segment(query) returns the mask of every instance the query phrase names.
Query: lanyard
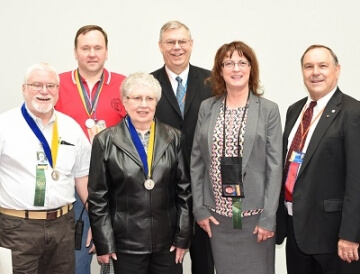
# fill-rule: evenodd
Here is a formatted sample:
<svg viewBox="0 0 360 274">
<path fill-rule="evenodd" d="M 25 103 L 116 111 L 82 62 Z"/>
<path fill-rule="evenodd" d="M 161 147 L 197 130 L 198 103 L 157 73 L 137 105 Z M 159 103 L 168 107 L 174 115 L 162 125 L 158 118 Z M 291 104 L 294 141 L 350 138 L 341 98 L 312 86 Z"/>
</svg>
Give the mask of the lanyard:
<svg viewBox="0 0 360 274">
<path fill-rule="evenodd" d="M 24 103 L 21 108 L 22 114 L 27 123 L 33 132 L 41 143 L 44 150 L 45 154 L 48 159 L 50 166 L 54 169 L 56 165 L 56 162 L 59 144 L 58 131 L 57 119 L 56 117 L 54 122 L 53 129 L 53 135 L 52 137 L 51 150 L 48 143 L 45 137 L 35 122 L 32 118 L 27 111 Z"/>
<path fill-rule="evenodd" d="M 131 121 L 130 117 L 128 115 L 128 119 L 127 119 L 132 140 L 138 152 L 142 162 L 143 163 L 144 171 L 147 176 L 147 178 L 151 178 L 152 174 L 151 167 L 152 166 L 155 138 L 155 124 L 153 120 L 150 127 L 150 136 L 147 155 L 136 130 Z"/>
<path fill-rule="evenodd" d="M 80 76 L 79 69 L 77 69 L 75 73 L 75 79 L 78 90 L 85 109 L 89 117 L 91 117 L 95 112 L 96 114 L 96 109 L 98 102 L 100 94 L 102 90 L 104 79 L 104 72 L 102 75 L 93 100 L 89 97 L 87 90 L 86 92 L 86 87 L 84 86 Z"/>
</svg>

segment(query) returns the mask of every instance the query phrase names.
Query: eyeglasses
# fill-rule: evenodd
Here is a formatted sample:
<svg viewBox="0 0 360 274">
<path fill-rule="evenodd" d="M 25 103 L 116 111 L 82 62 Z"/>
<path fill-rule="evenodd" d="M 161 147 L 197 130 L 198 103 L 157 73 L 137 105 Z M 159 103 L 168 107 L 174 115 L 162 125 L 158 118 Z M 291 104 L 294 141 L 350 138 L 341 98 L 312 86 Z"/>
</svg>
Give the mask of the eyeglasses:
<svg viewBox="0 0 360 274">
<path fill-rule="evenodd" d="M 25 85 L 30 86 L 31 86 L 34 91 L 39 91 L 43 90 L 43 89 L 45 86 L 48 91 L 55 91 L 58 86 L 59 85 L 50 83 L 44 84 L 36 82 L 34 83 L 28 84 L 28 83 Z"/>
<path fill-rule="evenodd" d="M 177 44 L 181 47 L 183 48 L 188 46 L 190 41 L 191 40 L 187 40 L 183 39 L 184 40 L 167 40 L 164 42 L 163 42 L 167 48 L 171 48 L 175 47 L 176 43 Z"/>
<path fill-rule="evenodd" d="M 244 67 L 250 66 L 250 63 L 246 61 L 240 61 L 237 63 L 235 63 L 235 62 L 231 60 L 226 60 L 228 61 L 224 61 L 222 64 L 223 67 L 229 69 L 233 69 L 235 66 L 236 65 L 239 67 L 245 68 Z"/>
<path fill-rule="evenodd" d="M 133 97 L 127 97 L 127 99 L 133 100 L 135 102 L 140 105 L 144 100 L 148 105 L 150 105 L 156 102 L 156 99 L 153 97 L 148 97 L 150 96 L 144 97 L 139 96 L 135 96 Z"/>
</svg>

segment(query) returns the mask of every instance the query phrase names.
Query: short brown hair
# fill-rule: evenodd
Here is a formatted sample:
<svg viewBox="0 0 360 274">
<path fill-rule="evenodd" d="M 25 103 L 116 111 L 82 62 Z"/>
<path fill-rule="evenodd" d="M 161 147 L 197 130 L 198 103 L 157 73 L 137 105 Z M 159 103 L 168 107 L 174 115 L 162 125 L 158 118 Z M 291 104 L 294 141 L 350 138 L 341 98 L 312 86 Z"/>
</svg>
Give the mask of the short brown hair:
<svg viewBox="0 0 360 274">
<path fill-rule="evenodd" d="M 228 44 L 225 44 L 219 48 L 217 52 L 214 61 L 214 65 L 210 77 L 205 80 L 212 86 L 213 94 L 217 97 L 219 97 L 226 93 L 226 87 L 225 82 L 222 75 L 222 64 L 225 57 L 227 56 L 231 57 L 235 50 L 240 56 L 244 56 L 249 62 L 251 68 L 249 80 L 249 88 L 252 93 L 259 96 L 263 93 L 259 91 L 260 87 L 259 72 L 259 67 L 257 59 L 253 49 L 243 42 L 239 41 L 234 41 Z"/>
<path fill-rule="evenodd" d="M 74 43 L 76 49 L 77 47 L 77 39 L 82 33 L 83 35 L 91 31 L 95 30 L 99 31 L 103 34 L 105 41 L 106 49 L 108 46 L 108 39 L 107 34 L 100 26 L 94 25 L 86 25 L 82 27 L 76 32 Z"/>
</svg>

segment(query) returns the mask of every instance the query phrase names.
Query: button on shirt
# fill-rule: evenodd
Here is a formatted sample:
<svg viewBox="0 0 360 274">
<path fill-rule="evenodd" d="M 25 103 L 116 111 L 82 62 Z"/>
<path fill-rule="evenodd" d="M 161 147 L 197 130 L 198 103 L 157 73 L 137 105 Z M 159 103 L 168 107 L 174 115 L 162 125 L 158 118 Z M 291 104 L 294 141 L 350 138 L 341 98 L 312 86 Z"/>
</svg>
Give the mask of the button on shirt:
<svg viewBox="0 0 360 274">
<path fill-rule="evenodd" d="M 306 139 L 304 145 L 302 152 L 305 153 L 309 145 L 309 143 L 311 139 L 315 129 L 320 119 L 321 115 L 320 113 L 320 117 L 318 117 L 319 113 L 324 109 L 331 98 L 335 92 L 337 87 L 335 87 L 332 91 L 323 97 L 318 100 L 316 106 L 314 107 L 312 119 L 312 123 L 310 126 L 308 134 Z M 287 151 L 289 151 L 292 141 L 296 133 L 297 129 L 298 128 L 302 118 L 302 113 L 309 107 L 310 103 L 310 102 L 314 100 L 309 97 L 306 103 L 303 108 L 302 112 L 300 113 L 298 118 L 291 131 L 288 138 L 288 142 Z M 292 202 L 285 202 L 288 212 L 288 214 L 292 216 L 293 214 L 292 206 Z M 298 170 L 299 171 L 301 166 L 300 165 Z"/>
<path fill-rule="evenodd" d="M 50 175 L 53 170 L 49 164 L 45 170 L 46 183 L 45 204 L 43 207 L 39 206 L 34 206 L 34 198 L 36 178 L 37 152 L 43 151 L 41 144 L 23 117 L 20 108 L 21 107 L 8 111 L 0 115 L 0 207 L 21 210 L 45 210 L 57 208 L 75 202 L 75 178 L 88 176 L 91 148 L 90 143 L 78 124 L 71 118 L 61 113 L 55 111 L 53 116 L 47 125 L 43 125 L 41 119 L 36 117 L 28 110 L 29 115 L 33 118 L 45 137 L 50 147 L 52 139 L 53 126 L 55 119 L 55 112 L 57 117 L 59 138 L 64 141 L 72 145 L 59 144 L 57 159 L 55 169 L 59 172 L 60 178 L 55 182 Z"/>
</svg>

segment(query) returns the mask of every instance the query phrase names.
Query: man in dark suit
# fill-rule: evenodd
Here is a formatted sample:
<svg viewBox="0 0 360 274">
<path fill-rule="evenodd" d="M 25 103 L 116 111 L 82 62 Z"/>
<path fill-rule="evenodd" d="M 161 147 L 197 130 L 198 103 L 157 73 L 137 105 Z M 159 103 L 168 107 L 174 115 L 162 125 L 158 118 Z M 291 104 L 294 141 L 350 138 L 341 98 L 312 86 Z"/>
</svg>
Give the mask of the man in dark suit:
<svg viewBox="0 0 360 274">
<path fill-rule="evenodd" d="M 200 105 L 203 100 L 211 97 L 211 89 L 204 84 L 204 80 L 210 75 L 210 71 L 194 66 L 189 63 L 193 44 L 189 28 L 181 22 L 175 21 L 169 21 L 160 29 L 159 47 L 164 59 L 165 65 L 152 73 L 156 79 L 160 82 L 162 89 L 162 96 L 157 106 L 156 112 L 155 116 L 161 121 L 174 127 L 182 131 L 185 141 L 184 153 L 188 175 L 190 170 L 190 157 L 193 139 Z M 192 261 L 192 274 L 201 274 L 214 273 L 214 266 L 209 239 L 206 233 L 195 223 L 195 228 L 194 235 L 190 249 L 190 254 Z M 185 94 L 178 103 L 177 97 L 180 86 L 184 89 Z"/>
<path fill-rule="evenodd" d="M 312 45 L 306 50 L 301 59 L 302 70 L 304 83 L 309 93 L 308 97 L 301 100 L 290 106 L 287 112 L 283 141 L 285 165 L 284 172 L 284 190 L 281 195 L 278 211 L 277 234 L 277 243 L 280 244 L 287 236 L 286 249 L 287 270 L 289 274 L 335 273 L 360 273 L 359 251 L 360 233 L 360 170 L 359 166 L 360 144 L 360 103 L 353 98 L 342 93 L 337 85 L 340 69 L 337 57 L 331 49 L 322 45 Z M 309 105 L 314 105 L 310 126 L 306 129 L 303 117 Z M 297 128 L 301 129 L 300 139 L 304 144 L 302 149 L 293 149 L 293 143 L 297 136 Z M 296 169 L 293 177 L 295 185 L 290 188 L 291 174 L 295 162 Z M 292 153 L 291 157 L 286 155 Z"/>
</svg>

